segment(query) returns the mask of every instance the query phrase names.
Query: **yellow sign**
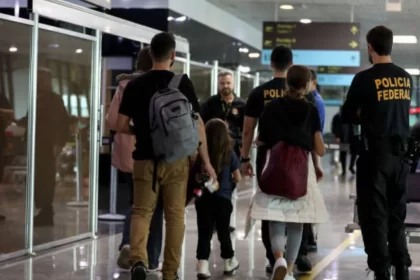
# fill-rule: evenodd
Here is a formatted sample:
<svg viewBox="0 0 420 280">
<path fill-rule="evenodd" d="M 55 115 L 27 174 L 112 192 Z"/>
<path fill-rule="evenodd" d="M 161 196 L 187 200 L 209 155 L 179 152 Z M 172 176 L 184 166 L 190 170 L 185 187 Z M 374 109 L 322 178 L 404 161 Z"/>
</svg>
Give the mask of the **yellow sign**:
<svg viewBox="0 0 420 280">
<path fill-rule="evenodd" d="M 353 41 L 349 43 L 349 46 L 354 49 L 354 48 L 358 47 L 358 43 L 354 41 Z"/>
<path fill-rule="evenodd" d="M 350 30 L 353 35 L 357 35 L 355 34 L 359 31 L 358 30 L 357 26 L 352 26 Z"/>
</svg>

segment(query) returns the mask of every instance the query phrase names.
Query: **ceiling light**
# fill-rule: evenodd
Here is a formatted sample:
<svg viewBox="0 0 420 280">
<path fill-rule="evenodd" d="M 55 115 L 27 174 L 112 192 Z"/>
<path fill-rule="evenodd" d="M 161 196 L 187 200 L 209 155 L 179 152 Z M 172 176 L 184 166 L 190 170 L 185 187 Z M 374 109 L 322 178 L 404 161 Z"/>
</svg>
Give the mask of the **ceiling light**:
<svg viewBox="0 0 420 280">
<path fill-rule="evenodd" d="M 312 22 L 310 19 L 302 19 L 299 21 L 303 24 L 308 24 Z"/>
<path fill-rule="evenodd" d="M 177 18 L 176 17 L 175 21 L 182 22 L 186 20 L 188 18 L 186 16 L 182 16 Z"/>
<path fill-rule="evenodd" d="M 420 75 L 420 69 L 405 69 L 405 71 L 406 71 L 411 75 Z"/>
<path fill-rule="evenodd" d="M 78 54 L 84 53 L 83 52 L 83 50 L 81 49 L 76 49 L 75 53 L 76 52 Z"/>
<path fill-rule="evenodd" d="M 251 71 L 250 67 L 246 66 L 239 65 L 238 70 L 243 73 L 247 73 Z"/>
<path fill-rule="evenodd" d="M 395 35 L 397 36 L 393 36 L 393 39 L 394 43 L 399 44 L 417 44 L 417 37 L 412 35 Z"/>
<path fill-rule="evenodd" d="M 281 4 L 280 9 L 287 10 L 292 10 L 295 8 L 291 5 L 282 5 Z"/>
<path fill-rule="evenodd" d="M 239 48 L 239 52 L 244 53 L 248 53 L 249 51 L 249 49 L 247 48 Z"/>
<path fill-rule="evenodd" d="M 9 51 L 13 53 L 18 51 L 17 47 L 13 46 L 12 45 L 9 49 Z"/>
<path fill-rule="evenodd" d="M 249 57 L 252 58 L 259 58 L 260 57 L 260 53 L 256 52 L 254 53 L 249 53 Z"/>
<path fill-rule="evenodd" d="M 174 17 L 170 16 L 166 19 L 169 21 L 175 20 L 174 19 Z"/>
</svg>

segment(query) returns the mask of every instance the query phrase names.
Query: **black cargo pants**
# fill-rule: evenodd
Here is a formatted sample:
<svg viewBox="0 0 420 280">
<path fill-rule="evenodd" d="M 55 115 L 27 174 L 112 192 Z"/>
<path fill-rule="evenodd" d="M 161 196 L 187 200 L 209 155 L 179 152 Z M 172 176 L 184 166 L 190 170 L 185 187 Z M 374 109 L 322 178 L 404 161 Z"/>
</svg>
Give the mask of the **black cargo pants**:
<svg viewBox="0 0 420 280">
<path fill-rule="evenodd" d="M 384 149 L 376 148 L 375 151 L 365 151 L 361 153 L 357 163 L 357 177 L 356 181 L 357 193 L 357 207 L 359 219 L 359 224 L 361 228 L 366 253 L 368 256 L 368 265 L 371 270 L 376 271 L 380 271 L 387 268 L 391 265 L 397 266 L 402 265 L 411 266 L 411 262 L 407 247 L 404 222 L 406 217 L 406 183 L 409 170 L 409 166 L 402 162 L 403 154 L 392 152 L 388 149 Z"/>
</svg>

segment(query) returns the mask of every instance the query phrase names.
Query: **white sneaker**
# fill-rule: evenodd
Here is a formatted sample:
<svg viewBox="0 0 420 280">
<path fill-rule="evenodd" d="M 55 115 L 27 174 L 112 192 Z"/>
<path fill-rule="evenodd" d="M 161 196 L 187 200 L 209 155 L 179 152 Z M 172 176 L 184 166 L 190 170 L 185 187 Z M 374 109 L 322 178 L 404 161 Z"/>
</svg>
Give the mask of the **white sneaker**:
<svg viewBox="0 0 420 280">
<path fill-rule="evenodd" d="M 162 270 L 162 263 L 159 263 L 158 267 L 153 269 L 148 268 L 147 271 L 148 273 L 152 273 L 159 272 Z"/>
<path fill-rule="evenodd" d="M 199 260 L 197 264 L 197 278 L 200 279 L 209 279 L 211 276 L 209 269 L 209 264 L 207 260 Z"/>
<path fill-rule="evenodd" d="M 130 245 L 125 245 L 121 248 L 120 252 L 117 262 L 118 267 L 122 268 L 123 269 L 130 269 L 131 267 L 129 262 L 130 254 Z"/>
<path fill-rule="evenodd" d="M 239 263 L 235 257 L 234 257 L 230 259 L 225 259 L 224 262 L 224 275 L 234 275 L 239 267 L 240 266 Z"/>
<path fill-rule="evenodd" d="M 287 277 L 290 275 L 287 275 L 287 263 L 285 259 L 283 258 L 279 258 L 276 262 L 274 266 L 271 280 L 289 280 Z"/>
</svg>

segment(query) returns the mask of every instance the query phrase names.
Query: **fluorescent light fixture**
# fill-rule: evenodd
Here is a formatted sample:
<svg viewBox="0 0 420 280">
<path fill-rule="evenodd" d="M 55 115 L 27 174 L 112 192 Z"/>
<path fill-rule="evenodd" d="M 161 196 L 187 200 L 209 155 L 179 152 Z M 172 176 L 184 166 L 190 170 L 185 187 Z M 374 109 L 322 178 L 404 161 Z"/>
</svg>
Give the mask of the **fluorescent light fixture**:
<svg viewBox="0 0 420 280">
<path fill-rule="evenodd" d="M 292 10 L 295 8 L 291 5 L 282 5 L 281 4 L 280 9 L 287 10 Z"/>
<path fill-rule="evenodd" d="M 238 70 L 243 73 L 247 73 L 251 71 L 250 67 L 246 66 L 239 65 Z"/>
<path fill-rule="evenodd" d="M 386 11 L 391 12 L 401 12 L 402 10 L 402 0 L 387 0 L 386 7 Z"/>
<path fill-rule="evenodd" d="M 76 49 L 75 53 L 76 52 L 78 54 L 84 53 L 83 52 L 83 50 L 81 49 Z"/>
<path fill-rule="evenodd" d="M 249 51 L 249 49 L 247 48 L 239 48 L 239 52 L 244 53 L 248 53 Z"/>
<path fill-rule="evenodd" d="M 420 69 L 416 69 L 412 68 L 414 69 L 408 68 L 410 69 L 405 69 L 405 71 L 406 71 L 411 75 L 420 75 Z"/>
<path fill-rule="evenodd" d="M 308 24 L 312 22 L 312 20 L 308 19 L 301 19 L 300 22 L 304 24 Z"/>
<path fill-rule="evenodd" d="M 14 46 L 11 46 L 9 49 L 9 51 L 13 53 L 18 51 L 18 48 Z"/>
<path fill-rule="evenodd" d="M 417 37 L 412 35 L 396 35 L 392 37 L 394 38 L 393 39 L 394 43 L 399 44 L 417 44 Z"/>
<path fill-rule="evenodd" d="M 175 20 L 174 19 L 174 17 L 170 16 L 166 19 L 169 21 Z"/>
<path fill-rule="evenodd" d="M 260 53 L 256 52 L 254 53 L 249 53 L 248 57 L 249 56 L 251 58 L 259 58 L 260 57 Z"/>
<path fill-rule="evenodd" d="M 176 17 L 175 21 L 179 22 L 183 22 L 188 18 L 186 16 L 182 16 L 177 18 Z"/>
</svg>

